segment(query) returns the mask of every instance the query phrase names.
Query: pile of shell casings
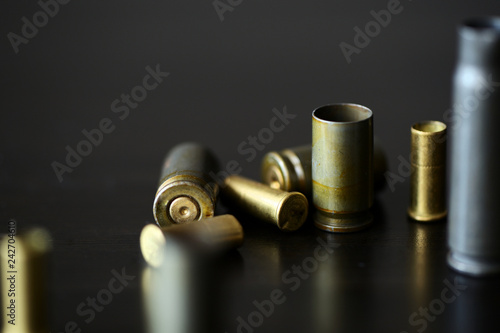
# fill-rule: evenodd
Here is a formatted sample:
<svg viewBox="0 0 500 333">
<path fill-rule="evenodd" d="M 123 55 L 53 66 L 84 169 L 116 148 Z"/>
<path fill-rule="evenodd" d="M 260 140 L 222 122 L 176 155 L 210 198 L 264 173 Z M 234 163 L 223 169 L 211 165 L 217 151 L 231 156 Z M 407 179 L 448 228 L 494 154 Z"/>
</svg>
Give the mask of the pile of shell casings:
<svg viewBox="0 0 500 333">
<path fill-rule="evenodd" d="M 208 225 L 214 214 L 219 190 L 229 206 L 233 205 L 259 219 L 276 225 L 282 231 L 295 231 L 303 225 L 311 211 L 314 225 L 319 229 L 330 232 L 354 232 L 370 226 L 373 220 L 374 191 L 384 187 L 387 165 L 383 150 L 373 135 L 373 112 L 365 106 L 348 103 L 339 103 L 319 107 L 312 112 L 312 144 L 270 152 L 264 156 L 261 169 L 262 183 L 236 175 L 229 175 L 220 181 L 210 176 L 218 173 L 217 158 L 206 148 L 193 142 L 178 145 L 167 155 L 153 209 L 156 222 L 168 234 L 168 226 L 184 223 L 189 231 L 191 222 L 199 221 Z M 500 166 L 500 160 L 497 153 L 500 140 L 490 139 L 500 134 L 494 125 L 500 98 L 498 83 L 490 78 L 500 73 L 500 18 L 482 18 L 465 22 L 459 29 L 459 56 L 454 82 L 454 116 L 460 118 L 460 126 L 454 126 L 450 157 L 452 173 L 451 177 L 450 208 L 452 219 L 449 228 L 450 266 L 462 272 L 477 275 L 500 272 L 500 248 L 496 239 L 500 225 L 489 222 L 499 206 L 491 195 L 500 184 L 500 179 L 494 171 Z M 410 195 L 407 213 L 411 219 L 421 222 L 443 220 L 447 215 L 446 184 L 447 127 L 443 122 L 429 120 L 416 123 L 411 127 L 410 182 Z M 242 243 L 233 239 L 244 236 L 221 223 L 205 239 L 217 239 L 217 248 L 228 248 L 220 245 L 221 239 L 235 246 Z M 462 106 L 468 106 L 474 109 L 463 116 Z M 308 199 L 313 205 L 314 209 L 308 209 Z M 476 194 L 476 199 L 470 199 L 470 193 Z M 471 233 L 479 237 L 467 237 Z"/>
<path fill-rule="evenodd" d="M 352 232 L 367 228 L 373 221 L 374 191 L 384 187 L 387 164 L 385 155 L 380 143 L 373 137 L 373 113 L 369 108 L 357 104 L 343 103 L 321 106 L 312 112 L 312 144 L 267 153 L 263 158 L 261 168 L 262 183 L 234 174 L 227 174 L 221 180 L 218 160 L 211 150 L 200 144 L 188 142 L 177 145 L 167 154 L 162 167 L 159 185 L 153 204 L 153 214 L 158 226 L 146 226 L 141 236 L 141 247 L 146 261 L 154 266 L 158 264 L 157 251 L 165 241 L 165 237 L 188 235 L 198 242 L 201 238 L 206 249 L 229 249 L 242 245 L 244 230 L 233 215 L 215 217 L 215 207 L 220 193 L 229 208 L 233 206 L 262 221 L 276 225 L 281 231 L 295 231 L 303 225 L 309 215 L 309 200 L 313 203 L 313 222 L 317 228 L 330 232 Z M 409 215 L 416 220 L 427 221 L 438 219 L 446 215 L 444 195 L 445 149 L 445 125 L 438 122 L 423 122 L 412 126 L 412 170 Z M 443 142 L 435 143 L 435 135 L 441 137 Z"/>
<path fill-rule="evenodd" d="M 320 229 L 332 232 L 347 232 L 359 230 L 369 225 L 373 219 L 371 211 L 374 188 L 383 189 L 386 159 L 380 144 L 376 139 L 374 147 L 372 112 L 368 108 L 354 104 L 334 104 L 318 108 L 313 113 L 313 143 L 276 152 L 269 152 L 263 158 L 261 169 L 262 183 L 234 174 L 218 179 L 213 176 L 219 174 L 219 162 L 211 150 L 197 143 L 183 143 L 176 146 L 167 154 L 162 167 L 159 185 L 153 204 L 153 215 L 159 227 L 148 226 L 141 237 L 141 244 L 146 260 L 151 263 L 152 249 L 161 243 L 160 239 L 174 232 L 171 226 L 183 226 L 183 233 L 203 234 L 207 245 L 213 240 L 214 248 L 233 248 L 242 243 L 243 231 L 233 216 L 229 215 L 220 220 L 233 222 L 214 223 L 215 207 L 220 192 L 227 205 L 236 207 L 260 220 L 273 224 L 283 231 L 294 231 L 300 228 L 307 219 L 309 211 L 308 198 L 315 205 L 314 224 Z M 202 232 L 197 224 L 205 225 L 208 229 Z M 153 227 L 162 230 L 153 232 Z M 227 246 L 221 246 L 225 241 Z"/>
</svg>

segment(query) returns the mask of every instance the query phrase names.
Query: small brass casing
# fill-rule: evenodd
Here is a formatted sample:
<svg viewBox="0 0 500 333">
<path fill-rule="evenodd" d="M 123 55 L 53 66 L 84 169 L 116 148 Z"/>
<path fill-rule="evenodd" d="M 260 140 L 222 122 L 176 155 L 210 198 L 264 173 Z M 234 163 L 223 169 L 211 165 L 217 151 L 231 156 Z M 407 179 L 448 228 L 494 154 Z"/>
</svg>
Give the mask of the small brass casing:
<svg viewBox="0 0 500 333">
<path fill-rule="evenodd" d="M 438 121 L 424 121 L 413 125 L 411 129 L 411 163 L 410 202 L 408 210 L 409 217 L 421 222 L 438 220 L 447 216 L 446 202 L 446 125 Z"/>
<path fill-rule="evenodd" d="M 314 217 L 315 226 L 323 230 L 331 232 L 350 232 L 362 229 L 370 225 L 373 220 L 372 212 L 374 184 L 373 177 L 373 115 L 371 110 L 363 106 L 355 104 L 333 104 L 320 107 L 312 112 L 312 160 L 313 202 L 316 209 Z"/>
<path fill-rule="evenodd" d="M 302 193 L 309 198 L 312 196 L 312 145 L 303 145 L 298 147 L 288 148 L 281 151 L 272 151 L 266 154 L 263 158 L 261 166 L 261 174 L 262 182 L 274 188 L 289 191 L 297 191 Z M 384 175 L 387 170 L 387 161 L 384 150 L 380 142 L 374 137 L 374 190 L 381 191 L 386 183 Z"/>
<path fill-rule="evenodd" d="M 163 261 L 165 243 L 169 241 L 186 242 L 190 244 L 193 248 L 198 247 L 207 252 L 219 252 L 239 247 L 243 243 L 244 235 L 242 227 L 236 218 L 231 215 L 222 215 L 204 219 L 190 223 L 173 225 L 168 227 L 160 227 L 154 224 L 148 224 L 142 229 L 140 237 L 140 245 L 142 254 L 145 260 L 150 266 L 159 267 Z"/>
<path fill-rule="evenodd" d="M 284 231 L 294 231 L 301 227 L 307 218 L 308 210 L 308 202 L 306 197 L 302 194 L 298 192 L 288 192 L 272 188 L 264 184 L 236 175 L 229 175 L 225 180 L 222 190 L 225 199 L 238 206 L 250 214 L 262 220 L 276 225 L 280 229 Z"/>
<path fill-rule="evenodd" d="M 216 158 L 210 150 L 199 144 L 195 143 L 184 143 L 178 145 L 171 150 L 165 159 L 162 170 L 160 180 L 159 187 L 156 194 L 153 206 L 153 214 L 156 221 L 160 226 L 167 226 L 173 224 L 180 224 L 194 221 L 209 217 L 214 216 L 216 202 L 219 190 L 219 186 L 210 176 L 210 172 L 217 172 L 219 164 Z"/>
<path fill-rule="evenodd" d="M 273 188 L 287 191 L 297 191 L 302 193 L 308 197 L 311 193 L 312 189 L 311 168 L 311 158 L 312 150 L 311 145 L 305 145 L 287 149 L 278 152 L 270 152 L 265 155 L 262 161 L 261 172 L 262 182 Z"/>
<path fill-rule="evenodd" d="M 3 322 L 2 333 L 49 333 L 48 312 L 48 295 L 47 291 L 48 277 L 48 257 L 52 247 L 49 234 L 45 229 L 33 228 L 12 237 L 6 235 L 0 240 L 1 272 L 1 303 Z M 14 304 L 14 318 L 9 317 L 11 304 Z M 10 319 L 15 319 L 15 325 L 8 323 Z"/>
</svg>

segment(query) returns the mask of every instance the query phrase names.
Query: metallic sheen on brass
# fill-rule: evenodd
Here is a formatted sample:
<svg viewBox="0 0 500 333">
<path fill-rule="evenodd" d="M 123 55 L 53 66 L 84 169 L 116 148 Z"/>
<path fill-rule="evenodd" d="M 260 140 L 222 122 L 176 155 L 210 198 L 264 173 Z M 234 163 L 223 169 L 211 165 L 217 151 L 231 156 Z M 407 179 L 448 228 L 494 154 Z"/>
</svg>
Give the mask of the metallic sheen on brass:
<svg viewBox="0 0 500 333">
<path fill-rule="evenodd" d="M 188 242 L 193 243 L 193 246 L 199 246 L 205 251 L 209 251 L 214 252 L 227 250 L 239 247 L 243 243 L 244 235 L 242 227 L 236 218 L 231 215 L 223 215 L 204 219 L 191 223 L 174 225 L 167 227 L 160 227 L 154 224 L 148 224 L 142 229 L 140 237 L 140 243 L 141 251 L 145 260 L 150 266 L 159 267 L 163 260 L 163 251 L 166 243 L 170 237 L 177 240 L 181 239 Z"/>
<path fill-rule="evenodd" d="M 173 224 L 180 224 L 190 222 L 204 218 L 213 216 L 219 188 L 215 181 L 210 178 L 210 172 L 216 172 L 218 168 L 218 163 L 216 158 L 208 149 L 201 145 L 196 143 L 184 143 L 178 145 L 171 150 L 165 159 L 161 174 L 159 187 L 154 200 L 153 211 L 154 217 L 157 223 L 161 226 L 167 226 Z"/>
<path fill-rule="evenodd" d="M 48 282 L 48 255 L 51 250 L 50 237 L 44 229 L 34 228 L 14 236 L 15 243 L 9 243 L 10 236 L 3 236 L 0 242 L 1 268 L 1 295 L 2 301 L 1 308 L 3 324 L 2 333 L 48 333 L 49 329 L 47 308 L 48 308 L 47 286 Z M 7 321 L 11 320 L 9 306 L 15 303 L 15 325 L 9 324 Z M 15 247 L 15 263 L 11 267 L 9 260 L 13 260 L 8 255 L 14 252 L 8 250 L 8 244 Z M 16 303 L 10 301 L 14 299 Z"/>
<path fill-rule="evenodd" d="M 450 173 L 448 242 L 450 249 L 447 262 L 453 269 L 466 274 L 478 276 L 500 274 L 500 204 L 499 200 L 500 184 L 500 39 L 500 16 L 469 19 L 458 28 L 458 57 L 453 80 L 453 110 L 451 120 L 454 126 L 450 126 Z"/>
<path fill-rule="evenodd" d="M 312 132 L 313 136 L 312 149 L 312 178 L 313 202 L 316 209 L 314 220 L 315 226 L 323 230 L 331 232 L 350 232 L 362 229 L 371 224 L 373 220 L 372 212 L 374 184 L 373 177 L 373 116 L 371 110 L 363 106 L 355 104 L 333 104 L 320 107 L 312 112 Z"/>
<path fill-rule="evenodd" d="M 268 186 L 240 176 L 235 175 L 231 175 L 226 178 L 222 191 L 225 198 L 234 203 L 250 214 L 267 222 L 277 225 L 280 230 L 287 231 L 294 231 L 301 227 L 307 218 L 308 208 L 308 202 L 305 196 L 298 192 L 288 192 L 272 188 Z"/>
<path fill-rule="evenodd" d="M 410 204 L 408 209 L 408 213 L 411 218 L 422 222 L 438 220 L 446 216 L 447 212 L 446 207 L 446 196 L 445 192 L 446 182 L 446 125 L 438 121 L 424 121 L 413 125 L 411 129 L 411 163 Z"/>
<path fill-rule="evenodd" d="M 311 167 L 312 161 L 312 145 L 304 145 L 302 146 L 285 149 L 279 152 L 275 151 L 270 152 L 265 155 L 262 161 L 261 170 L 261 175 L 262 181 L 272 187 L 287 191 L 297 191 L 302 193 L 308 197 L 312 197 L 312 171 Z M 374 141 L 374 182 L 375 190 L 381 190 L 385 184 L 384 174 L 387 170 L 387 162 L 385 154 L 381 144 L 375 136 Z"/>
<path fill-rule="evenodd" d="M 288 191 L 297 191 L 302 193 L 307 196 L 311 194 L 312 190 L 311 159 L 312 150 L 311 145 L 304 145 L 302 146 L 286 149 L 279 152 L 270 152 L 265 155 L 262 161 L 261 172 L 262 181 L 266 184 L 273 188 Z"/>
</svg>

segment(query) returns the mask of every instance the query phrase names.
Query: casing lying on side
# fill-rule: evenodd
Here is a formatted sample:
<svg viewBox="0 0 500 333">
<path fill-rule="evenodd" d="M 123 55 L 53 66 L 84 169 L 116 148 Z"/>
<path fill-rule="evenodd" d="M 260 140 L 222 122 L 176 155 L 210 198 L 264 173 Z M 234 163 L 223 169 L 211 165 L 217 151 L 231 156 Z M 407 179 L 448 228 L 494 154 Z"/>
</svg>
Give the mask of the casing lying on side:
<svg viewBox="0 0 500 333">
<path fill-rule="evenodd" d="M 288 192 L 272 188 L 264 184 L 236 175 L 231 175 L 226 178 L 222 188 L 223 199 L 232 204 L 236 205 L 250 214 L 264 221 L 275 225 L 280 229 L 284 231 L 294 231 L 301 227 L 307 218 L 308 210 L 308 203 L 307 199 L 302 193 L 296 192 Z"/>
<path fill-rule="evenodd" d="M 213 153 L 205 147 L 196 143 L 183 143 L 176 146 L 169 152 L 164 161 L 161 174 L 159 186 L 155 198 L 153 206 L 153 214 L 156 221 L 160 226 L 167 226 L 173 224 L 185 223 L 213 216 L 219 189 L 219 187 L 215 181 L 211 179 L 210 172 L 217 172 L 219 165 L 217 160 Z"/>
<path fill-rule="evenodd" d="M 140 243 L 141 251 L 146 262 L 153 267 L 159 267 L 163 261 L 165 244 L 170 241 L 182 242 L 193 248 L 197 248 L 204 252 L 209 252 L 213 253 L 222 252 L 239 247 L 243 242 L 244 235 L 242 227 L 236 218 L 231 215 L 220 215 L 191 223 L 179 224 L 166 227 L 160 227 L 154 224 L 148 224 L 142 229 L 140 237 Z"/>
<path fill-rule="evenodd" d="M 261 178 L 264 183 L 272 187 L 287 191 L 298 191 L 310 198 L 312 195 L 312 144 L 289 148 L 279 151 L 272 151 L 266 154 L 263 158 L 261 166 Z M 374 190 L 381 191 L 386 183 L 384 175 L 387 170 L 387 161 L 384 150 L 379 140 L 375 136 L 374 141 L 374 164 L 373 168 L 374 176 Z"/>
</svg>

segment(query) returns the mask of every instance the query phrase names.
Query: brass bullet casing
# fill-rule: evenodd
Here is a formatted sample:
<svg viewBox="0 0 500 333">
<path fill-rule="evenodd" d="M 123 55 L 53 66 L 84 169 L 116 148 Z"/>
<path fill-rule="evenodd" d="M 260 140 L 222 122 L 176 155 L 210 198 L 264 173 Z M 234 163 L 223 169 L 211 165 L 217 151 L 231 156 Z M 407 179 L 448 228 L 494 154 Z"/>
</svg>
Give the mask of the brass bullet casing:
<svg viewBox="0 0 500 333">
<path fill-rule="evenodd" d="M 262 182 L 273 188 L 287 191 L 297 191 L 302 193 L 307 196 L 312 192 L 311 158 L 312 152 L 311 144 L 287 149 L 278 152 L 273 151 L 266 154 L 262 160 L 261 173 Z"/>
<path fill-rule="evenodd" d="M 313 202 L 316 209 L 314 220 L 315 226 L 323 230 L 331 232 L 350 232 L 362 229 L 371 224 L 373 220 L 372 212 L 374 184 L 373 179 L 373 115 L 371 110 L 363 106 L 355 104 L 331 104 L 319 108 L 313 111 L 312 132 L 313 136 L 312 149 L 312 178 Z"/>
<path fill-rule="evenodd" d="M 312 197 L 312 145 L 303 145 L 301 146 L 285 149 L 281 151 L 273 151 L 266 154 L 263 158 L 261 168 L 261 176 L 263 183 L 267 184 L 273 188 L 289 191 L 297 191 L 302 193 L 308 197 Z M 387 161 L 384 150 L 379 140 L 375 136 L 374 141 L 374 186 L 375 190 L 382 190 L 386 182 L 385 181 L 384 175 L 387 170 Z"/>
<path fill-rule="evenodd" d="M 11 237 L 7 235 L 3 236 L 0 242 L 1 254 L 1 285 L 2 289 L 1 296 L 2 301 L 3 333 L 48 333 L 49 329 L 47 308 L 48 304 L 47 286 L 48 280 L 48 256 L 51 250 L 50 236 L 44 229 L 34 228 Z M 9 323 L 11 311 L 10 304 L 15 304 L 15 326 Z M 16 250 L 14 252 L 8 250 Z"/>
<path fill-rule="evenodd" d="M 446 125 L 438 121 L 424 121 L 413 125 L 411 129 L 411 151 L 410 204 L 408 209 L 408 213 L 411 218 L 421 222 L 439 220 L 447 215 L 446 204 Z"/>
<path fill-rule="evenodd" d="M 203 251 L 210 252 L 219 252 L 239 247 L 243 243 L 244 235 L 242 227 L 236 218 L 231 215 L 223 215 L 204 219 L 191 223 L 173 225 L 168 227 L 160 227 L 154 224 L 148 224 L 142 229 L 140 237 L 140 243 L 141 251 L 145 260 L 150 266 L 159 267 L 163 261 L 165 243 L 170 240 L 175 241 L 182 241 L 190 243 L 194 247 L 200 247 Z"/>
<path fill-rule="evenodd" d="M 301 227 L 307 218 L 308 210 L 308 202 L 305 196 L 298 192 L 288 192 L 273 188 L 258 182 L 236 175 L 229 175 L 225 180 L 222 190 L 224 198 L 235 204 L 250 214 L 264 221 L 277 225 L 280 230 L 287 231 L 294 231 Z"/>
<path fill-rule="evenodd" d="M 210 173 L 218 171 L 219 165 L 217 160 L 210 150 L 199 144 L 195 143 L 183 143 L 174 147 L 165 158 L 161 174 L 159 186 L 155 198 L 153 208 L 153 214 L 156 221 L 160 226 L 167 226 L 173 224 L 180 224 L 194 221 L 213 216 L 214 214 L 217 197 L 219 190 L 217 183 L 210 178 Z"/>
</svg>

